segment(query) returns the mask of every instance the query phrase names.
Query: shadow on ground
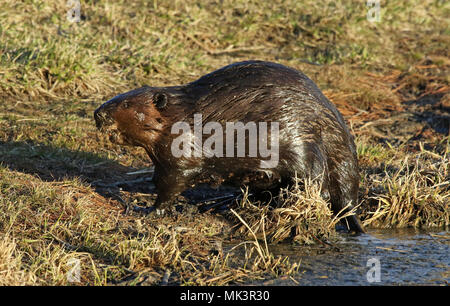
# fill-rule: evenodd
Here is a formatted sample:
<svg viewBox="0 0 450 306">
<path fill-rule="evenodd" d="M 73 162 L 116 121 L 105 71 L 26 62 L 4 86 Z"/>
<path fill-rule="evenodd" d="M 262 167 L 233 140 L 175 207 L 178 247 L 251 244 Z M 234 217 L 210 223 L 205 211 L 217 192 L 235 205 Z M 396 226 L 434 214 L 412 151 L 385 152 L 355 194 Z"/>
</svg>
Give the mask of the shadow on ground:
<svg viewBox="0 0 450 306">
<path fill-rule="evenodd" d="M 106 198 L 117 200 L 123 204 L 128 205 L 126 202 L 134 201 L 137 205 L 146 206 L 153 205 L 157 195 L 152 179 L 152 173 L 130 174 L 141 169 L 125 166 L 115 161 L 90 152 L 78 151 L 32 142 L 6 142 L 0 141 L 0 164 L 12 170 L 33 175 L 46 182 L 53 182 L 76 179 L 92 187 L 97 193 Z M 201 185 L 195 188 L 186 190 L 179 198 L 179 202 L 185 202 L 192 204 L 202 203 L 208 200 L 206 207 L 218 201 L 235 196 L 239 191 L 234 188 L 222 187 L 214 189 L 206 185 Z"/>
</svg>

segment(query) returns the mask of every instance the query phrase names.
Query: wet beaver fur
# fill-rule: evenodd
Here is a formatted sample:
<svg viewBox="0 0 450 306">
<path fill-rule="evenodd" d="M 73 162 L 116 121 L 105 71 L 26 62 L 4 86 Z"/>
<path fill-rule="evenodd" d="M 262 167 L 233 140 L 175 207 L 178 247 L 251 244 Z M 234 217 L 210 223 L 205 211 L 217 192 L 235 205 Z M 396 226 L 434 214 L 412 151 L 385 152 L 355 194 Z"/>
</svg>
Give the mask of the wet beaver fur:
<svg viewBox="0 0 450 306">
<path fill-rule="evenodd" d="M 208 74 L 195 81 L 182 86 L 160 87 L 144 87 L 116 96 L 99 107 L 94 114 L 97 127 L 102 131 L 109 133 L 111 141 L 119 144 L 144 147 L 155 167 L 154 181 L 158 194 L 154 207 L 160 208 L 172 203 L 178 194 L 199 183 L 207 183 L 214 186 L 225 184 L 237 186 L 245 185 L 257 192 L 272 190 L 291 184 L 295 178 L 321 178 L 325 197 L 329 197 L 333 214 L 340 214 L 354 207 L 357 202 L 359 180 L 358 165 L 354 140 L 338 110 L 309 78 L 297 70 L 275 63 L 259 61 L 248 61 L 231 64 Z M 201 114 L 203 127 L 207 122 L 217 122 L 223 125 L 227 122 L 279 122 L 278 162 L 274 168 L 261 168 L 262 156 L 227 157 L 205 156 L 175 157 L 171 151 L 171 144 L 178 135 L 170 132 L 175 122 L 185 122 L 194 127 L 194 114 Z M 356 215 L 345 218 L 345 223 L 350 231 L 364 232 Z M 250 134 L 246 133 L 245 138 L 248 144 Z"/>
</svg>

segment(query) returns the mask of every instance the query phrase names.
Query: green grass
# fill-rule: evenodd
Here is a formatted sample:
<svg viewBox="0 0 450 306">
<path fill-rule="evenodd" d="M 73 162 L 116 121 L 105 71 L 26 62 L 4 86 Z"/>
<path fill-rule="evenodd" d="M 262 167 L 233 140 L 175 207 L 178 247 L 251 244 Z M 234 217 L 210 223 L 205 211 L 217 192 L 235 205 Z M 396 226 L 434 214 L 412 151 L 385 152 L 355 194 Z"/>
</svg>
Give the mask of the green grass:
<svg viewBox="0 0 450 306">
<path fill-rule="evenodd" d="M 119 187 L 113 183 L 142 178 L 126 174 L 150 165 L 144 150 L 115 146 L 97 131 L 92 116 L 94 109 L 116 94 L 144 85 L 158 86 L 183 84 L 229 63 L 250 59 L 275 61 L 304 71 L 341 110 L 356 136 L 361 170 L 360 200 L 363 208 L 361 216 L 367 227 L 444 226 L 449 224 L 449 150 L 448 135 L 433 132 L 416 142 L 411 135 L 387 133 L 385 128 L 398 121 L 398 114 L 414 114 L 422 111 L 409 109 L 404 102 L 425 98 L 436 99 L 431 109 L 434 113 L 448 106 L 450 61 L 448 57 L 450 5 L 444 1 L 381 1 L 381 23 L 367 22 L 365 1 L 233 1 L 229 0 L 149 1 L 81 1 L 81 23 L 72 23 L 66 19 L 66 1 L 6 1 L 2 2 L 0 13 L 0 276 L 0 285 L 30 284 L 52 285 L 161 284 L 168 274 L 170 284 L 213 285 L 234 284 L 260 278 L 290 275 L 297 271 L 298 264 L 282 257 L 275 258 L 261 240 L 246 237 L 251 231 L 270 242 L 286 239 L 293 230 L 297 244 L 332 239 L 334 221 L 314 189 L 284 194 L 287 203 L 276 212 L 244 202 L 237 211 L 242 220 L 235 216 L 228 218 L 208 213 L 193 217 L 188 214 L 156 220 L 135 213 L 125 214 L 125 205 L 151 203 L 154 199 L 145 191 Z M 82 269 L 80 283 L 68 283 L 66 275 L 70 258 L 80 259 Z M 230 228 L 239 228 L 244 234 L 238 242 L 246 242 L 233 250 L 220 245 L 231 237 Z M 99 182 L 113 187 L 97 187 Z"/>
</svg>

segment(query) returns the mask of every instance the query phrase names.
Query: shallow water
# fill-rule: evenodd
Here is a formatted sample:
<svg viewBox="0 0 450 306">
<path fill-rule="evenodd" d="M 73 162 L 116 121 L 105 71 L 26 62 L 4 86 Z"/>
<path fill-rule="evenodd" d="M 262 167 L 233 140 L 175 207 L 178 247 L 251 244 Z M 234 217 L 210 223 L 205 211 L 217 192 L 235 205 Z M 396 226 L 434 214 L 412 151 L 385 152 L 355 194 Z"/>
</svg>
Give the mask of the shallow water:
<svg viewBox="0 0 450 306">
<path fill-rule="evenodd" d="M 412 285 L 448 285 L 450 281 L 450 231 L 428 231 L 409 229 L 384 229 L 382 230 L 369 230 L 367 234 L 356 236 L 343 236 L 340 241 L 335 244 L 338 249 L 327 246 L 317 246 L 307 247 L 303 246 L 281 245 L 272 246 L 271 251 L 277 255 L 289 256 L 291 262 L 301 260 L 299 274 L 294 276 L 294 280 L 286 277 L 262 282 L 263 285 Z"/>
</svg>

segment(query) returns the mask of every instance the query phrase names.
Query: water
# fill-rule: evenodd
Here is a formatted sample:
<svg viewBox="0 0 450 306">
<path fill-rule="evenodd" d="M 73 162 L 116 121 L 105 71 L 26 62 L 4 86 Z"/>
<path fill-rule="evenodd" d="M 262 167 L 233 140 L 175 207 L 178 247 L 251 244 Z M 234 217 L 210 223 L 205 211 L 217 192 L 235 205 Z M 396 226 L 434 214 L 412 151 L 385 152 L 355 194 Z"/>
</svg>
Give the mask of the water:
<svg viewBox="0 0 450 306">
<path fill-rule="evenodd" d="M 281 244 L 272 247 L 271 251 L 277 255 L 289 256 L 291 262 L 301 260 L 299 275 L 293 276 L 294 280 L 286 278 L 265 281 L 263 285 L 401 285 L 448 285 L 450 281 L 450 231 L 425 231 L 410 229 L 384 229 L 382 230 L 369 230 L 367 234 L 354 237 L 350 236 L 343 236 L 340 241 L 335 244 L 338 249 L 327 246 L 314 246 L 310 247 L 286 245 Z"/>
</svg>

